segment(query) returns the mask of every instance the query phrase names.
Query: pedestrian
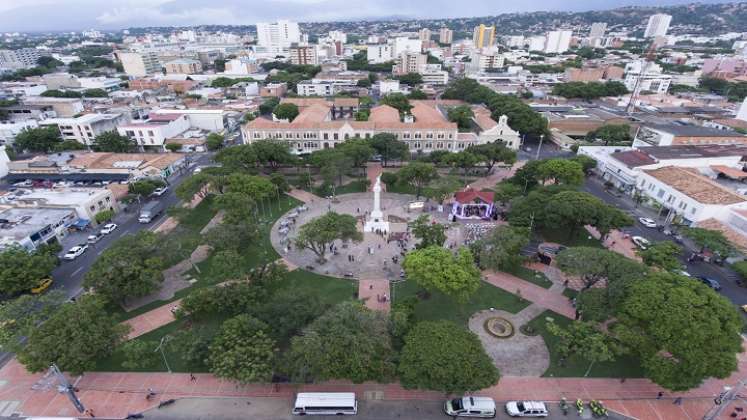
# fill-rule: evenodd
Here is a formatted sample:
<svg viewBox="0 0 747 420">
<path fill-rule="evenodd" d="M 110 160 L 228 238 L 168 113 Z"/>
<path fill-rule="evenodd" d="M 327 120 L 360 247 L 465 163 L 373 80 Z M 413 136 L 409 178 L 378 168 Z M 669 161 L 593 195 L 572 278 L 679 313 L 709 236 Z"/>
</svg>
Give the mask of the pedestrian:
<svg viewBox="0 0 747 420">
<path fill-rule="evenodd" d="M 677 405 L 681 405 L 682 403 L 682 397 L 678 397 L 674 400 L 673 404 Z"/>
<path fill-rule="evenodd" d="M 658 391 L 657 398 L 655 399 L 659 400 L 662 399 L 662 398 L 664 394 L 664 393 L 660 391 L 659 393 Z"/>
<path fill-rule="evenodd" d="M 196 377 L 191 373 L 190 374 L 190 381 L 194 382 L 195 380 L 196 382 Z"/>
<path fill-rule="evenodd" d="M 370 284 L 369 287 L 370 290 L 373 290 L 373 284 Z"/>
</svg>

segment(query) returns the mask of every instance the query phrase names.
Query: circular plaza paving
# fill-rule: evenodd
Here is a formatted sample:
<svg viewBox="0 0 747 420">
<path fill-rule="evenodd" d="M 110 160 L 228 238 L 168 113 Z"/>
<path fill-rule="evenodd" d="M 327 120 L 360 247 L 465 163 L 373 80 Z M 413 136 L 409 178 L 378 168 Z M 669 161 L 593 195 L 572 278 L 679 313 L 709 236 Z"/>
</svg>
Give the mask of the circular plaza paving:
<svg viewBox="0 0 747 420">
<path fill-rule="evenodd" d="M 338 195 L 335 200 L 319 199 L 306 204 L 307 211 L 292 210 L 278 220 L 271 230 L 271 243 L 278 253 L 291 263 L 301 268 L 323 274 L 338 277 L 373 278 L 382 278 L 394 279 L 399 277 L 404 251 L 395 237 L 406 236 L 407 224 L 423 214 L 428 214 L 434 220 L 440 223 L 446 223 L 446 212 L 423 212 L 419 210 L 408 211 L 408 204 L 415 200 L 415 196 L 382 192 L 381 197 L 381 206 L 385 219 L 389 221 L 390 230 L 386 236 L 375 233 L 363 233 L 363 227 L 367 213 L 371 211 L 373 206 L 373 192 Z M 336 254 L 327 251 L 325 263 L 320 265 L 312 251 L 295 247 L 294 242 L 300 227 L 311 220 L 324 214 L 329 211 L 352 215 L 358 219 L 358 228 L 363 234 L 364 239 L 360 243 L 335 241 Z M 282 234 L 283 221 L 289 221 L 289 215 L 295 215 L 295 222 L 287 227 L 288 233 Z M 411 237 L 407 242 L 407 249 L 413 249 L 416 241 Z M 398 259 L 395 263 L 393 257 Z"/>
<path fill-rule="evenodd" d="M 513 314 L 500 310 L 486 310 L 475 313 L 469 320 L 469 329 L 478 336 L 486 352 L 491 358 L 502 376 L 542 376 L 549 366 L 550 359 L 547 347 L 541 335 L 529 336 L 522 333 L 519 328 L 534 317 L 536 310 L 532 305 L 517 314 Z M 514 334 L 506 338 L 499 338 L 488 332 L 485 328 L 485 323 L 489 318 L 500 317 L 510 321 L 513 326 Z"/>
</svg>

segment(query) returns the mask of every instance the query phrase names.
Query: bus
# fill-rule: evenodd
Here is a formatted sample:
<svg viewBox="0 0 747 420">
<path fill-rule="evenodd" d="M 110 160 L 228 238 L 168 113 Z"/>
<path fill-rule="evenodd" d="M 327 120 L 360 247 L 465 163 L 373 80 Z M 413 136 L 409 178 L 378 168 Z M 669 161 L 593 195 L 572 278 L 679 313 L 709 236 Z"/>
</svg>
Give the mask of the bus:
<svg viewBox="0 0 747 420">
<path fill-rule="evenodd" d="M 295 405 L 293 410 L 293 414 L 298 415 L 353 415 L 357 414 L 357 401 L 354 393 L 298 393 L 296 396 Z"/>
</svg>

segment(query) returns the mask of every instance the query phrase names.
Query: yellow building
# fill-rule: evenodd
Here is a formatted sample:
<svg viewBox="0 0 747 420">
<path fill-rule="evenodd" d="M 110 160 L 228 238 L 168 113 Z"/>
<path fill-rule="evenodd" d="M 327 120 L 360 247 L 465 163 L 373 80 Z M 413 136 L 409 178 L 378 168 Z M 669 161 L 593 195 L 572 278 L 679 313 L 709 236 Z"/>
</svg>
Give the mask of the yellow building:
<svg viewBox="0 0 747 420">
<path fill-rule="evenodd" d="M 476 48 L 485 48 L 490 47 L 494 44 L 495 40 L 495 26 L 487 26 L 483 24 L 478 25 L 480 26 L 475 27 L 473 37 L 473 43 Z"/>
</svg>

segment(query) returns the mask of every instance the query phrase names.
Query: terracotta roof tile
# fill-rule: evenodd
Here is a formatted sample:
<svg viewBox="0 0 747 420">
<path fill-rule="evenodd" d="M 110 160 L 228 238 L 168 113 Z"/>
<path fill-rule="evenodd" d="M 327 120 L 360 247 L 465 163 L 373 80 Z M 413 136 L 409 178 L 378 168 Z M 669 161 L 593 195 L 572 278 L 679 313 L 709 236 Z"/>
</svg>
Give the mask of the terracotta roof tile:
<svg viewBox="0 0 747 420">
<path fill-rule="evenodd" d="M 644 171 L 644 172 L 680 192 L 703 204 L 724 205 L 729 205 L 747 201 L 744 197 L 700 174 L 695 169 L 689 168 L 683 168 L 671 166 L 666 167 Z"/>
</svg>

